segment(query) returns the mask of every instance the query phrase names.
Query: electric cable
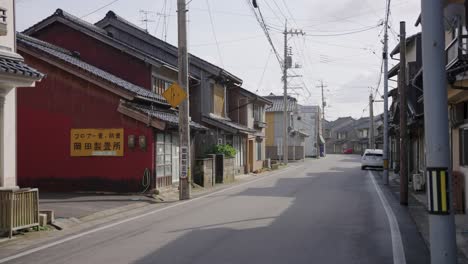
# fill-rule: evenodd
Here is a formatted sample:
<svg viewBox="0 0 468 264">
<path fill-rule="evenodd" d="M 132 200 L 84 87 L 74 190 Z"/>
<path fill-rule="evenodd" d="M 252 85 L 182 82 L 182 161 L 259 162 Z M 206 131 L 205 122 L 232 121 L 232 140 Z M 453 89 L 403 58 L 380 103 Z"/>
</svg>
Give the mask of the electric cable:
<svg viewBox="0 0 468 264">
<path fill-rule="evenodd" d="M 114 0 L 110 2 L 90 12 L 80 17 L 81 19 L 89 16 L 97 12 L 98 12 L 103 9 L 121 0 Z"/>
</svg>

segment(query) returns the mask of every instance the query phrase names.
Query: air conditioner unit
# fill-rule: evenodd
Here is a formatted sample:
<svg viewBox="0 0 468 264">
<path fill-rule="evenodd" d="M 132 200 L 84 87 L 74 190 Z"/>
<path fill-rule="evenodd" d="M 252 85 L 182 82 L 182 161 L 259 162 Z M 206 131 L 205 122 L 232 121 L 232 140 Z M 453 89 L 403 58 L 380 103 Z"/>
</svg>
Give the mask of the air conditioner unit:
<svg viewBox="0 0 468 264">
<path fill-rule="evenodd" d="M 414 191 L 422 191 L 424 186 L 425 180 L 423 176 L 423 174 L 413 174 L 412 177 L 413 187 Z"/>
</svg>

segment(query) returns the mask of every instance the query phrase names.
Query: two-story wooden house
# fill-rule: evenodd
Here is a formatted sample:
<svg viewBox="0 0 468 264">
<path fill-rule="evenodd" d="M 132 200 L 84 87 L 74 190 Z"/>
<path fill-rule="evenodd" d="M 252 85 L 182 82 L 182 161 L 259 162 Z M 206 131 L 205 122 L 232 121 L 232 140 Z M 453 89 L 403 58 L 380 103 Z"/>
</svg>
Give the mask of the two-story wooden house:
<svg viewBox="0 0 468 264">
<path fill-rule="evenodd" d="M 262 169 L 266 158 L 265 147 L 265 131 L 266 127 L 265 110 L 273 104 L 265 98 L 240 87 L 233 87 L 228 90 L 229 102 L 228 114 L 231 120 L 244 126 L 250 129 L 252 131 L 244 135 L 242 142 L 242 148 L 248 151 L 241 152 L 242 157 L 239 158 L 245 161 L 245 172 L 253 172 Z"/>
<path fill-rule="evenodd" d="M 24 144 L 19 144 L 19 180 L 25 185 L 38 186 L 44 189 L 133 192 L 151 188 L 164 188 L 178 182 L 179 170 L 178 120 L 177 109 L 171 109 L 161 94 L 177 76 L 177 70 L 173 65 L 118 40 L 105 30 L 58 9 L 54 14 L 27 29 L 24 36 L 18 38 L 22 53 L 27 57 L 27 61 L 44 71 L 48 76 L 45 82 L 36 91 L 22 90 L 18 98 L 19 126 L 19 137 L 24 138 Z M 192 121 L 192 136 L 206 128 Z M 43 140 L 39 141 L 28 134 L 34 130 Z M 189 84 L 195 84 L 200 81 L 191 75 Z M 92 137 L 95 142 L 88 142 L 81 135 Z M 48 155 L 40 155 L 44 150 Z M 120 146 L 114 149 L 113 143 Z"/>
</svg>

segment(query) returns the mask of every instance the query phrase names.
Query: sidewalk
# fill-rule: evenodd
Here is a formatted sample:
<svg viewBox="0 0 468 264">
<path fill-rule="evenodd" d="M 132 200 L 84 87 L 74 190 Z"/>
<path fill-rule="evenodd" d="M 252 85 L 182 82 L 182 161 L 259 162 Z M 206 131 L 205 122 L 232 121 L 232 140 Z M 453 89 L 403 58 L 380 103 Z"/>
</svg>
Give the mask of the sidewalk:
<svg viewBox="0 0 468 264">
<path fill-rule="evenodd" d="M 411 185 L 409 188 L 408 206 L 408 210 L 424 240 L 429 249 L 429 223 L 427 209 L 427 197 L 425 192 L 416 192 L 412 190 Z M 468 264 L 468 215 L 466 214 L 461 215 L 457 213 L 455 216 L 458 253 L 458 264 Z M 400 186 L 399 175 L 390 172 L 389 187 L 395 195 L 395 199 L 399 199 L 399 190 Z"/>
</svg>

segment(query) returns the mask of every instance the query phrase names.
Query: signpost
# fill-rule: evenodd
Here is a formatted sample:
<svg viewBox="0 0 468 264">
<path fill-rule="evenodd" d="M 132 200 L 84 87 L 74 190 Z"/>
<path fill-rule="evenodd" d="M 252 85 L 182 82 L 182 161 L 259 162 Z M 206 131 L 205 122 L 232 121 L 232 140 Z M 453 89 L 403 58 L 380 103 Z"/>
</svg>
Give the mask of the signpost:
<svg viewBox="0 0 468 264">
<path fill-rule="evenodd" d="M 170 105 L 174 108 L 178 107 L 187 97 L 187 93 L 176 83 L 173 83 L 173 84 L 169 86 L 167 90 L 162 94 L 164 98 L 168 101 Z"/>
</svg>

